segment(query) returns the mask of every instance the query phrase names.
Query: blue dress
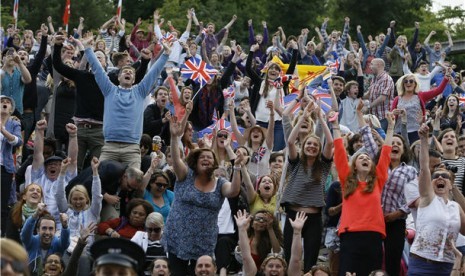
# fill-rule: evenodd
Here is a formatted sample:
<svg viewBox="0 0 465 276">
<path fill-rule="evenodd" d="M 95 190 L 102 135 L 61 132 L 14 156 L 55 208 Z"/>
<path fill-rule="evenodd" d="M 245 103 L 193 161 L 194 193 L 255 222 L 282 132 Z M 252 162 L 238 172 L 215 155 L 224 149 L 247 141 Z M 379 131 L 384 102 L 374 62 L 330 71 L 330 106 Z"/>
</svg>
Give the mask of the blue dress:
<svg viewBox="0 0 465 276">
<path fill-rule="evenodd" d="M 175 198 L 165 226 L 162 241 L 165 251 L 175 255 L 182 260 L 194 260 L 203 255 L 213 255 L 217 241 L 218 229 L 217 223 L 219 210 L 220 210 L 224 200 L 221 191 L 223 184 L 227 182 L 223 177 L 217 180 L 215 189 L 211 192 L 200 192 L 194 185 L 194 181 L 195 177 L 193 171 L 189 169 L 186 179 L 176 183 L 174 192 Z"/>
</svg>

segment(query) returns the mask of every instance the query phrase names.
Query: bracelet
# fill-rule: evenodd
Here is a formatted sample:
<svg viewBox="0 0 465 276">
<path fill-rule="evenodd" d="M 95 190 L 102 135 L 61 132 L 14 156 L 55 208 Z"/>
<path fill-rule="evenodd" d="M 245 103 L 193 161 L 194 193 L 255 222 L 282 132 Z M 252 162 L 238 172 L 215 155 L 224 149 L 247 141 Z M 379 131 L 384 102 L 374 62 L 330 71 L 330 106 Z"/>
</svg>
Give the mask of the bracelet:
<svg viewBox="0 0 465 276">
<path fill-rule="evenodd" d="M 387 130 L 394 130 L 394 127 L 388 127 Z"/>
<path fill-rule="evenodd" d="M 107 235 L 111 237 L 114 232 L 116 232 L 113 228 L 112 231 Z"/>
<path fill-rule="evenodd" d="M 233 166 L 233 170 L 238 171 L 240 171 L 242 168 L 242 166 Z"/>
<path fill-rule="evenodd" d="M 77 134 L 73 134 L 75 135 L 69 135 L 69 138 L 73 138 L 77 137 Z"/>
<path fill-rule="evenodd" d="M 296 102 L 300 102 L 300 98 L 299 100 L 296 96 L 295 100 Z"/>
<path fill-rule="evenodd" d="M 340 127 L 332 127 L 332 129 L 336 129 L 340 130 Z"/>
</svg>

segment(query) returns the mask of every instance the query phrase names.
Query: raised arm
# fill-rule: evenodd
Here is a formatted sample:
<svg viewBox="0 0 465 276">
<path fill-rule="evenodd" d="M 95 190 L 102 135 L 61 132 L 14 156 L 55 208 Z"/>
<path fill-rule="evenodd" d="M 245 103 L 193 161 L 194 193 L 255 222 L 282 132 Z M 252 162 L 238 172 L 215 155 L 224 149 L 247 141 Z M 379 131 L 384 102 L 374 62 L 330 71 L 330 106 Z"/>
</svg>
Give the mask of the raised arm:
<svg viewBox="0 0 465 276">
<path fill-rule="evenodd" d="M 386 118 L 388 122 L 388 126 L 384 143 L 384 145 L 391 146 L 392 146 L 392 140 L 394 132 L 395 121 L 395 117 L 393 113 L 389 112 L 386 113 Z"/>
<path fill-rule="evenodd" d="M 274 109 L 274 105 L 273 101 L 269 101 L 266 103 L 266 107 L 270 110 L 270 115 L 267 129 L 266 142 L 267 147 L 271 150 L 273 149 L 274 141 L 274 130 L 275 124 L 274 115 L 275 111 Z M 279 93 L 277 93 L 277 98 L 279 95 Z"/>
<path fill-rule="evenodd" d="M 434 31 L 431 31 L 425 39 L 423 44 L 424 44 L 425 49 L 429 52 L 430 50 L 431 52 L 431 48 L 429 46 L 429 42 L 432 36 L 436 34 L 436 31 L 432 30 Z"/>
<path fill-rule="evenodd" d="M 452 41 L 451 35 L 449 30 L 446 30 L 445 33 L 447 35 L 448 39 L 448 47 L 451 48 L 452 48 L 453 44 L 453 39 Z"/>
<path fill-rule="evenodd" d="M 291 250 L 291 254 L 289 262 L 289 265 L 287 273 L 289 275 L 300 275 L 302 270 L 302 261 L 301 263 L 302 255 L 302 237 L 301 233 L 305 222 L 308 218 L 304 212 L 298 212 L 296 216 L 295 220 L 289 219 L 291 224 L 293 228 L 293 236 Z"/>
<path fill-rule="evenodd" d="M 43 150 L 44 146 L 43 144 L 44 142 L 44 132 L 47 127 L 47 123 L 46 120 L 41 120 L 36 123 L 35 133 L 34 144 L 34 149 L 32 166 L 32 170 L 35 171 L 41 168 L 44 162 Z"/>
<path fill-rule="evenodd" d="M 243 261 L 243 271 L 244 275 L 249 276 L 257 275 L 257 268 L 251 254 L 250 242 L 247 233 L 251 221 L 251 217 L 244 211 L 239 210 L 236 216 L 234 216 L 238 227 L 238 233 L 239 239 L 238 243 L 240 248 Z"/>
<path fill-rule="evenodd" d="M 320 105 L 316 110 L 317 114 L 325 136 L 326 141 L 322 152 L 323 156 L 328 160 L 332 159 L 333 153 L 334 142 L 330 130 L 326 121 L 325 116 Z M 336 118 L 329 118 L 332 119 L 338 120 L 337 116 Z"/>
<path fill-rule="evenodd" d="M 433 188 L 431 184 L 431 173 L 429 167 L 429 146 L 428 142 L 429 130 L 428 126 L 426 124 L 422 124 L 419 129 L 418 133 L 420 137 L 420 154 L 419 158 L 420 162 L 419 184 L 420 202 L 420 207 L 424 207 L 428 206 L 434 197 L 434 193 Z"/>
<path fill-rule="evenodd" d="M 235 103 L 234 105 L 234 100 L 235 99 L 231 98 L 228 103 L 230 112 L 229 115 L 229 119 L 231 126 L 231 128 L 237 140 L 238 144 L 242 146 L 244 145 L 246 141 L 243 135 L 240 131 L 238 127 L 236 118 L 234 113 Z"/>
<path fill-rule="evenodd" d="M 233 176 L 231 182 L 227 182 L 223 184 L 221 191 L 223 196 L 230 198 L 236 197 L 240 193 L 241 183 L 241 171 L 244 166 L 246 162 L 246 160 L 241 151 L 238 151 L 236 158 L 234 161 L 233 172 Z"/>
<path fill-rule="evenodd" d="M 305 120 L 309 117 L 311 112 L 314 108 L 314 102 L 310 102 L 304 110 L 303 114 L 301 115 L 296 124 L 293 128 L 287 142 L 288 148 L 289 159 L 292 160 L 296 160 L 298 157 L 298 153 L 297 148 L 295 144 L 297 140 L 298 136 L 301 126 Z"/>
<path fill-rule="evenodd" d="M 222 28 L 226 29 L 230 29 L 237 19 L 237 16 L 235 15 L 233 15 L 231 20 Z"/>
<path fill-rule="evenodd" d="M 249 205 L 253 203 L 257 195 L 257 192 L 256 192 L 249 174 L 248 169 L 246 166 L 243 166 L 241 170 L 242 176 L 242 182 L 243 182 L 245 186 L 245 190 L 247 199 Z"/>
<path fill-rule="evenodd" d="M 78 145 L 77 134 L 77 126 L 71 123 L 67 123 L 65 127 L 67 132 L 68 132 L 69 137 L 68 150 L 68 155 L 70 159 L 70 164 L 68 168 L 68 173 L 72 173 L 76 172 L 77 168 Z"/>
<path fill-rule="evenodd" d="M 181 124 L 178 120 L 176 116 L 172 116 L 170 122 L 170 129 L 171 137 L 170 142 L 172 159 L 173 161 L 173 166 L 174 172 L 178 181 L 182 181 L 187 177 L 188 168 L 181 158 L 180 154 L 178 149 L 183 145 L 179 145 L 179 141 L 181 136 L 183 135 L 184 129 Z M 188 114 L 185 115 L 188 116 Z"/>
<path fill-rule="evenodd" d="M 48 16 L 47 20 L 49 29 L 51 33 L 51 34 L 55 34 L 55 30 L 52 22 L 52 17 L 50 16 Z"/>
<path fill-rule="evenodd" d="M 15 52 L 13 55 L 13 59 L 19 69 L 21 76 L 21 81 L 25 84 L 26 84 L 30 83 L 32 79 L 29 71 L 25 65 L 21 60 L 18 54 Z"/>
<path fill-rule="evenodd" d="M 56 200 L 59 212 L 63 213 L 67 212 L 68 208 L 68 203 L 66 197 L 65 188 L 66 182 L 65 184 L 66 173 L 68 166 L 70 163 L 70 158 L 67 158 L 62 161 L 59 175 L 58 180 L 56 193 L 54 195 L 55 200 Z"/>
</svg>

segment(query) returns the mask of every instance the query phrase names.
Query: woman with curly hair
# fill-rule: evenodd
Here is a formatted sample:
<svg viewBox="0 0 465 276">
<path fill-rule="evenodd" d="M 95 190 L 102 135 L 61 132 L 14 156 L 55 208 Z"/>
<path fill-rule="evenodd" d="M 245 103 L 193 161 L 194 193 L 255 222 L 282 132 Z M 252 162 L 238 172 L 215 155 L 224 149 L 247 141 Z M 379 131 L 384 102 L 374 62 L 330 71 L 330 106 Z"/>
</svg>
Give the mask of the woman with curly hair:
<svg viewBox="0 0 465 276">
<path fill-rule="evenodd" d="M 386 117 L 388 121 L 387 135 L 377 164 L 365 153 L 360 153 L 354 156 L 350 164 L 342 140 L 338 120 L 334 120 L 332 125 L 335 151 L 334 157 L 340 180 L 343 200 L 342 211 L 339 228 L 339 234 L 341 241 L 339 275 L 343 275 L 347 272 L 354 272 L 358 275 L 367 275 L 373 270 L 382 268 L 382 241 L 386 236 L 386 229 L 383 212 L 381 205 L 381 194 L 385 183 L 388 178 L 389 165 L 391 160 L 390 156 L 395 119 L 393 113 L 388 113 Z M 328 114 L 331 118 L 333 112 Z"/>
</svg>

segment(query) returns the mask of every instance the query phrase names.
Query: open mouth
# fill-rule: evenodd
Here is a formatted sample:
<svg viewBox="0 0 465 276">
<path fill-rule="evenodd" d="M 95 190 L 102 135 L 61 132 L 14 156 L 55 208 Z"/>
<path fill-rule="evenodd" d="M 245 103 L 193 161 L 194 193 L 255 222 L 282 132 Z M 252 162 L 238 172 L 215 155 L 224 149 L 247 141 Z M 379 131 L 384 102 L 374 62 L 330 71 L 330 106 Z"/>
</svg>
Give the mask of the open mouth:
<svg viewBox="0 0 465 276">
<path fill-rule="evenodd" d="M 269 186 L 265 186 L 264 189 L 266 191 L 270 191 L 271 189 L 271 187 Z"/>
<path fill-rule="evenodd" d="M 394 149 L 393 147 L 391 153 L 396 154 L 400 153 L 399 152 L 399 150 L 396 146 Z"/>
<path fill-rule="evenodd" d="M 2 105 L 3 109 L 7 109 L 7 105 L 3 105 L 3 107 Z"/>
<path fill-rule="evenodd" d="M 437 186 L 438 189 L 444 189 L 445 188 L 445 184 L 443 183 L 438 183 Z"/>
<path fill-rule="evenodd" d="M 58 170 L 52 169 L 50 171 L 51 174 L 55 174 L 57 171 Z"/>
<path fill-rule="evenodd" d="M 362 166 L 365 167 L 369 167 L 369 162 L 368 161 L 364 161 L 363 163 L 362 161 Z"/>
</svg>

